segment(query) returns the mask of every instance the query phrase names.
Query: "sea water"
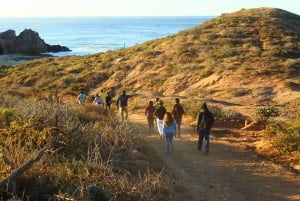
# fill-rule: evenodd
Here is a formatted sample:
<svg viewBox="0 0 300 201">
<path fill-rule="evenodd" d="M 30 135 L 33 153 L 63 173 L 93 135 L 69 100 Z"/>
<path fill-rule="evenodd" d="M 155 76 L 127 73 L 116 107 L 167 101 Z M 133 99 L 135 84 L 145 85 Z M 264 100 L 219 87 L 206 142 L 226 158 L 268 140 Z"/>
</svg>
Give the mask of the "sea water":
<svg viewBox="0 0 300 201">
<path fill-rule="evenodd" d="M 59 45 L 66 46 L 73 51 L 70 52 L 60 52 L 52 55 L 58 56 L 69 55 L 85 55 L 112 50 L 129 47 L 143 42 L 168 36 L 175 34 L 183 30 L 199 25 L 213 17 L 196 16 L 192 17 L 183 16 L 175 17 L 158 17 L 153 17 L 52 17 L 30 18 L 0 18 L 0 33 L 10 29 L 15 30 L 17 36 L 25 29 L 31 29 L 39 33 L 39 36 L 47 43 L 51 45 Z"/>
</svg>

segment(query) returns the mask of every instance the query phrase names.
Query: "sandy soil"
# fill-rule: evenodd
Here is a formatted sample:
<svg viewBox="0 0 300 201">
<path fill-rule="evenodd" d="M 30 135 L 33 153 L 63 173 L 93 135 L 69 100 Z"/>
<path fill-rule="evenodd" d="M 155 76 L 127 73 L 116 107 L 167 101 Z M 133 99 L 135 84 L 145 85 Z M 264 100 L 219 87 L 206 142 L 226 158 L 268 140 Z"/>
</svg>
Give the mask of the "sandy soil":
<svg viewBox="0 0 300 201">
<path fill-rule="evenodd" d="M 157 132 L 149 132 L 145 117 L 141 111 L 140 113 L 130 114 L 129 121 L 140 125 L 141 132 L 147 142 L 152 146 L 164 163 L 166 167 L 174 174 L 174 186 L 176 194 L 176 200 L 195 201 L 281 201 L 296 200 L 300 201 L 300 177 L 299 173 L 290 171 L 286 168 L 282 167 L 260 157 L 253 151 L 251 145 L 259 139 L 255 133 L 250 131 L 242 133 L 240 129 L 224 123 L 216 123 L 212 130 L 211 141 L 211 149 L 209 154 L 207 155 L 197 150 L 197 137 L 192 126 L 183 120 L 182 138 L 175 138 L 175 151 L 171 153 L 166 153 L 165 142 L 161 140 Z"/>
</svg>

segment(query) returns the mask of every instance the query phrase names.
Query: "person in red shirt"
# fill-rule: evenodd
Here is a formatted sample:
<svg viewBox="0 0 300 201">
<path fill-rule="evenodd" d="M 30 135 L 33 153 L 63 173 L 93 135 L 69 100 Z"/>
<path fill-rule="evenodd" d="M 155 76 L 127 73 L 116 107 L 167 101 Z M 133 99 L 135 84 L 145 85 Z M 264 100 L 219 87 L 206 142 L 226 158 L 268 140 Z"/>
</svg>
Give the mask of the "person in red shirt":
<svg viewBox="0 0 300 201">
<path fill-rule="evenodd" d="M 149 101 L 147 107 L 145 109 L 145 115 L 147 118 L 149 129 L 150 133 L 151 132 L 154 130 L 154 117 L 155 107 L 153 105 L 153 101 Z"/>
</svg>

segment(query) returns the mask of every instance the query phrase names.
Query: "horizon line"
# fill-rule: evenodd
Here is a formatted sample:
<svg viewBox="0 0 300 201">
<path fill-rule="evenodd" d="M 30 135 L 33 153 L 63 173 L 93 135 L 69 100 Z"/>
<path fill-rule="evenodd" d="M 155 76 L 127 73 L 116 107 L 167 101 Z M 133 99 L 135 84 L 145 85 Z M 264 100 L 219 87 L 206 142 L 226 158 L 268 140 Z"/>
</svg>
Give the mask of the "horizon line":
<svg viewBox="0 0 300 201">
<path fill-rule="evenodd" d="M 2 18 L 74 18 L 78 17 L 82 18 L 103 17 L 139 17 L 217 17 L 217 15 L 104 15 L 86 16 L 75 15 L 69 16 L 65 16 L 61 15 L 63 16 L 0 16 L 0 20 Z"/>
</svg>

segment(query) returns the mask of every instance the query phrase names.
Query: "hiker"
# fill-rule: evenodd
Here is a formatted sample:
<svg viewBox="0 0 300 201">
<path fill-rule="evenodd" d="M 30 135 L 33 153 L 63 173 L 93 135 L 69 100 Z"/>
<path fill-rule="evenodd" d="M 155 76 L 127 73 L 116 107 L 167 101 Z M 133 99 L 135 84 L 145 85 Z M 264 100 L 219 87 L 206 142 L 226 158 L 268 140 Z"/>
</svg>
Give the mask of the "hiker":
<svg viewBox="0 0 300 201">
<path fill-rule="evenodd" d="M 102 89 L 99 94 L 99 95 L 103 101 L 103 106 L 105 106 L 105 104 L 104 100 L 106 100 L 106 94 L 105 94 L 103 89 Z"/>
<path fill-rule="evenodd" d="M 159 107 L 155 110 L 154 115 L 155 116 L 157 121 L 156 120 L 157 124 L 158 131 L 159 133 L 162 140 L 163 138 L 163 119 L 166 112 L 166 108 L 163 106 L 163 102 L 161 99 L 159 102 Z"/>
<path fill-rule="evenodd" d="M 83 104 L 85 102 L 86 98 L 86 95 L 82 92 L 84 91 L 81 91 L 77 98 L 77 100 L 79 104 Z"/>
<path fill-rule="evenodd" d="M 180 136 L 182 117 L 185 112 L 184 109 L 180 103 L 180 99 L 179 98 L 175 98 L 175 103 L 171 112 L 172 115 L 176 122 L 177 130 L 177 134 L 180 139 Z M 176 134 L 175 132 L 175 136 L 176 138 Z"/>
<path fill-rule="evenodd" d="M 209 150 L 210 141 L 209 138 L 211 127 L 213 126 L 214 120 L 213 114 L 208 110 L 207 105 L 206 103 L 203 103 L 199 112 L 197 116 L 197 125 L 196 129 L 198 133 L 199 136 L 198 141 L 198 150 L 201 152 L 203 139 L 205 139 L 206 143 L 205 148 L 205 153 L 208 154 Z"/>
<path fill-rule="evenodd" d="M 103 107 L 103 101 L 101 97 L 97 94 L 96 95 L 94 99 L 93 104 L 95 104 L 99 106 Z"/>
<path fill-rule="evenodd" d="M 160 97 L 159 99 L 158 96 L 155 100 L 155 101 L 153 105 L 155 108 L 156 110 L 159 106 Z M 157 126 L 157 121 L 154 121 L 156 128 Z"/>
<path fill-rule="evenodd" d="M 173 138 L 176 132 L 176 120 L 174 119 L 173 118 L 171 113 L 170 112 L 166 112 L 164 116 L 163 123 L 163 133 L 166 138 L 166 143 L 167 153 L 171 152 L 170 151 L 170 150 L 174 151 L 174 145 Z"/>
<path fill-rule="evenodd" d="M 147 118 L 149 129 L 150 132 L 154 130 L 154 117 L 155 107 L 153 105 L 153 101 L 149 101 L 147 107 L 145 109 L 145 115 Z"/>
<path fill-rule="evenodd" d="M 154 106 L 156 110 L 158 108 L 160 104 L 159 105 L 160 100 L 161 99 L 157 97 L 155 101 L 153 106 Z"/>
<path fill-rule="evenodd" d="M 119 97 L 118 97 L 117 101 L 116 105 L 117 103 L 117 109 L 118 107 L 121 117 L 121 119 L 124 120 L 124 112 L 125 114 L 125 120 L 129 119 L 128 118 L 128 99 L 134 96 L 135 95 L 127 95 L 125 89 Z"/>
<path fill-rule="evenodd" d="M 112 98 L 109 93 L 108 91 L 105 98 L 105 103 L 106 109 L 110 109 L 111 104 L 112 102 Z"/>
</svg>

